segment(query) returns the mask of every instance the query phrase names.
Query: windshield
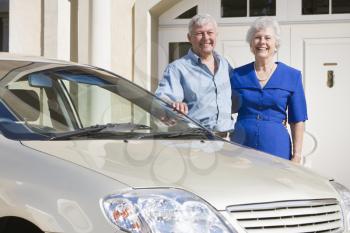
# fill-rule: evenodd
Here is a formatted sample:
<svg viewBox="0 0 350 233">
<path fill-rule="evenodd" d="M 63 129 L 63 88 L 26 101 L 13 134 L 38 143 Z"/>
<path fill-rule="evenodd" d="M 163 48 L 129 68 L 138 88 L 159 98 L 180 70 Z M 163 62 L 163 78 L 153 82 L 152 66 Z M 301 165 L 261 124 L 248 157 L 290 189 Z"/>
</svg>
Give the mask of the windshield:
<svg viewBox="0 0 350 233">
<path fill-rule="evenodd" d="M 208 138 L 209 133 L 196 123 L 174 110 L 167 104 L 145 90 L 122 78 L 103 70 L 81 66 L 71 66 L 41 67 L 38 62 L 24 67 L 12 69 L 1 78 L 0 97 L 1 95 L 0 110 L 1 114 L 0 129 L 3 135 L 11 139 L 26 140 L 66 140 L 79 138 L 88 139 L 124 139 L 135 138 L 139 139 L 156 138 Z"/>
</svg>

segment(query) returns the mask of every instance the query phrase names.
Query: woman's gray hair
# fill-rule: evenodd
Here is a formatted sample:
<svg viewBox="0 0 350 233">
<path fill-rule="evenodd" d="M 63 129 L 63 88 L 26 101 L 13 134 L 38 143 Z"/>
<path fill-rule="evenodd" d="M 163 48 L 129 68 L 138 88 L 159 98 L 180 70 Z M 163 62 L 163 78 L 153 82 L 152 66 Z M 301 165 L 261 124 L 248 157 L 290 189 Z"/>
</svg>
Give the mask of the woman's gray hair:
<svg viewBox="0 0 350 233">
<path fill-rule="evenodd" d="M 194 26 L 202 26 L 207 24 L 210 23 L 214 26 L 215 30 L 217 29 L 217 24 L 216 20 L 210 15 L 208 14 L 204 14 L 202 15 L 195 15 L 190 21 L 188 25 L 188 33 L 191 34 Z"/>
<path fill-rule="evenodd" d="M 247 33 L 246 38 L 246 40 L 250 45 L 252 41 L 254 36 L 257 31 L 266 29 L 268 28 L 272 28 L 274 32 L 276 41 L 276 48 L 278 49 L 280 46 L 280 37 L 281 39 L 280 32 L 280 27 L 277 21 L 273 19 L 270 17 L 265 16 L 257 19 L 256 19 L 250 27 Z"/>
</svg>

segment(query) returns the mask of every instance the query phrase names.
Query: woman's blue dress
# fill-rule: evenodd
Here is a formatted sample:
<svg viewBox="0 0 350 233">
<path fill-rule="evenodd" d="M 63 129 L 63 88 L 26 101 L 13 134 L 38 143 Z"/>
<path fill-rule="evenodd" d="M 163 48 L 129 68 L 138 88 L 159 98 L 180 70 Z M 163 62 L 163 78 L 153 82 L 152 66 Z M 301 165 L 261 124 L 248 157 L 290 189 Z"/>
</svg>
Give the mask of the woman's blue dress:
<svg viewBox="0 0 350 233">
<path fill-rule="evenodd" d="M 289 124 L 307 120 L 307 111 L 305 98 L 300 71 L 288 66 L 282 62 L 277 62 L 277 67 L 264 87 L 262 88 L 257 78 L 253 63 L 236 68 L 231 75 L 232 103 L 234 112 L 239 112 L 233 133 L 230 140 L 286 159 L 291 159 L 291 142 L 290 137 L 284 122 L 288 119 Z"/>
</svg>

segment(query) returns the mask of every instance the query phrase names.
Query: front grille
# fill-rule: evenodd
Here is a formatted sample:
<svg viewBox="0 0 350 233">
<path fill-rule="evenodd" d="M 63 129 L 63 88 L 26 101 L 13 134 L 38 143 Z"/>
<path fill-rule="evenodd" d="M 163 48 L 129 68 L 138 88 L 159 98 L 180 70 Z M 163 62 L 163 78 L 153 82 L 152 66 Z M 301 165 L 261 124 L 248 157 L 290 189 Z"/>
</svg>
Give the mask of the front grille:
<svg viewBox="0 0 350 233">
<path fill-rule="evenodd" d="M 227 209 L 233 218 L 249 233 L 268 233 L 272 232 L 287 233 L 306 233 L 341 232 L 343 228 L 341 207 L 336 199 L 323 199 L 321 200 L 293 201 L 256 204 L 233 206 L 228 207 Z"/>
</svg>

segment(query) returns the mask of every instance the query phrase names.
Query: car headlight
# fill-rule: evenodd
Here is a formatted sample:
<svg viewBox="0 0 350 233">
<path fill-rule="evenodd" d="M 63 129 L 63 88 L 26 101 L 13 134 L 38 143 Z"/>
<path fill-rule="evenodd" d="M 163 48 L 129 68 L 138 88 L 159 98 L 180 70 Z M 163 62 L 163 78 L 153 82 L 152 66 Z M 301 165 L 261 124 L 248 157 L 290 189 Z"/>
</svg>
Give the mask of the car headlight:
<svg viewBox="0 0 350 233">
<path fill-rule="evenodd" d="M 344 218 L 346 222 L 347 231 L 349 231 L 350 229 L 350 190 L 348 189 L 344 186 L 336 182 L 332 181 L 330 182 L 339 194 L 341 198 L 341 204 L 343 212 Z"/>
<path fill-rule="evenodd" d="M 215 209 L 198 197 L 185 191 L 177 189 L 137 189 L 121 194 L 112 195 L 105 198 L 101 201 L 102 208 L 106 216 L 113 224 L 126 231 L 133 233 L 170 233 L 174 232 L 179 233 L 193 233 L 197 232 L 206 233 L 237 233 L 232 228 Z"/>
</svg>

